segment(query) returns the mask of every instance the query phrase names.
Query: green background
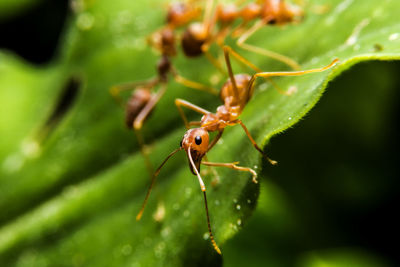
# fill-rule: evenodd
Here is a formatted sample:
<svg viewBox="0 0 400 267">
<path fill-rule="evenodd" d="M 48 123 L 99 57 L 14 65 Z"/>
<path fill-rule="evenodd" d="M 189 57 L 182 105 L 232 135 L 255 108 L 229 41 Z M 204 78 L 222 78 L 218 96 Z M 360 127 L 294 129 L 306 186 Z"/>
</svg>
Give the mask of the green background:
<svg viewBox="0 0 400 267">
<path fill-rule="evenodd" d="M 195 177 L 189 172 L 184 155 L 178 155 L 165 166 L 141 222 L 136 222 L 134 218 L 140 207 L 149 180 L 133 133 L 123 127 L 123 112 L 107 92 L 110 86 L 123 82 L 147 79 L 153 75 L 159 55 L 146 46 L 146 37 L 163 24 L 165 4 L 158 1 L 78 1 L 73 2 L 74 11 L 69 10 L 53 54 L 46 62 L 32 63 L 6 48 L 0 51 L 0 211 L 0 264 L 6 266 L 192 266 L 219 265 L 236 266 L 395 266 L 399 261 L 395 245 L 398 221 L 394 218 L 397 200 L 397 147 L 399 68 L 397 63 L 375 61 L 399 59 L 399 24 L 395 13 L 400 7 L 396 1 L 335 1 L 308 1 L 305 7 L 307 15 L 303 23 L 286 27 L 265 27 L 248 42 L 290 56 L 305 68 L 322 67 L 338 56 L 341 62 L 333 71 L 296 78 L 275 79 L 282 88 L 296 87 L 297 91 L 291 96 L 282 95 L 260 80 L 255 95 L 241 117 L 258 142 L 264 145 L 268 155 L 280 162 L 276 167 L 263 161 L 239 128 L 227 129 L 222 141 L 210 154 L 210 160 L 223 162 L 240 161 L 242 165 L 257 168 L 260 184 L 252 184 L 249 175 L 228 170 L 217 170 L 221 183 L 212 187 L 213 174 L 203 174 L 207 186 L 212 226 L 224 257 L 217 256 L 209 243 L 201 193 Z M 151 161 L 157 166 L 179 143 L 185 129 L 172 102 L 177 96 L 213 111 L 218 104 L 217 97 L 188 89 L 170 80 L 168 91 L 144 127 L 145 138 L 151 149 Z M 204 58 L 189 60 L 179 55 L 174 63 L 183 76 L 218 87 L 225 80 Z M 0 21 L 23 20 L 35 1 L 16 3 L 1 2 Z M 65 112 L 48 123 L 63 95 L 63 89 L 71 77 L 79 77 L 81 86 Z M 286 66 L 267 58 L 237 50 L 264 70 L 288 70 Z M 47 39 L 54 25 L 43 17 L 42 29 L 36 40 Z M 162 222 L 154 222 L 152 215 L 161 201 L 167 209 Z M 24 40 L 20 35 L 22 44 L 36 48 L 35 39 Z M 235 72 L 252 71 L 235 64 Z M 320 101 L 314 108 L 326 86 L 335 76 Z M 212 47 L 212 54 L 220 54 L 218 47 Z M 315 12 L 324 4 L 326 13 Z M 226 40 L 236 49 L 234 40 Z M 188 113 L 191 118 L 198 119 L 196 114 Z"/>
</svg>

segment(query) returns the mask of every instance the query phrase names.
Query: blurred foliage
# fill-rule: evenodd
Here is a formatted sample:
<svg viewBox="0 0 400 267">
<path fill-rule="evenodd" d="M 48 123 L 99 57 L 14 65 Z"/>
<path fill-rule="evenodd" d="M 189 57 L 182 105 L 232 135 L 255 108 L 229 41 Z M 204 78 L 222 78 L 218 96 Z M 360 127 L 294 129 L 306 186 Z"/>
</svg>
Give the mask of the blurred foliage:
<svg viewBox="0 0 400 267">
<path fill-rule="evenodd" d="M 39 4 L 41 0 L 3 0 L 1 1 L 0 2 L 0 22 L 5 20 L 10 17 L 17 15 L 37 4 Z"/>
<path fill-rule="evenodd" d="M 0 261 L 3 265 L 112 266 L 130 265 L 143 266 L 187 266 L 211 264 L 219 265 L 222 261 L 209 244 L 202 197 L 197 181 L 190 173 L 183 155 L 175 156 L 162 170 L 156 192 L 151 198 L 142 222 L 135 222 L 134 217 L 140 207 L 149 179 L 132 132 L 123 128 L 123 112 L 114 102 L 108 93 L 109 86 L 126 81 L 146 79 L 154 75 L 158 55 L 146 46 L 146 37 L 163 24 L 163 9 L 158 1 L 88 1 L 78 0 L 73 2 L 74 14 L 69 18 L 58 58 L 46 66 L 32 66 L 16 56 L 6 52 L 0 53 L 0 85 L 1 113 L 0 182 Z M 250 42 L 287 55 L 300 62 L 304 69 L 326 65 L 335 57 L 339 57 L 342 63 L 332 71 L 295 78 L 275 79 L 282 88 L 297 88 L 296 93 L 289 97 L 278 93 L 267 84 L 260 82 L 255 96 L 241 116 L 258 142 L 265 145 L 271 136 L 290 127 L 306 114 L 319 99 L 328 81 L 357 62 L 374 59 L 398 59 L 400 50 L 399 23 L 393 13 L 400 5 L 397 1 L 384 1 L 377 7 L 373 0 L 358 4 L 351 0 L 339 1 L 323 1 L 327 12 L 318 15 L 311 10 L 320 10 L 317 1 L 308 3 L 309 14 L 303 23 L 282 28 L 264 27 Z M 221 245 L 243 227 L 255 207 L 259 190 L 247 174 L 218 169 L 219 185 L 210 187 L 213 174 L 205 175 L 212 223 L 217 243 Z M 145 125 L 146 142 L 151 145 L 151 161 L 157 166 L 179 143 L 185 129 L 172 102 L 177 96 L 213 111 L 219 102 L 215 97 L 185 88 L 171 81 L 169 90 Z M 210 154 L 210 160 L 225 162 L 240 161 L 242 165 L 262 170 L 260 176 L 292 184 L 296 176 L 318 178 L 315 171 L 301 167 L 306 166 L 284 158 L 283 153 L 294 155 L 294 146 L 281 146 L 274 142 L 268 152 L 280 161 L 280 167 L 272 168 L 266 165 L 238 127 L 226 130 L 223 140 Z M 285 191 L 263 179 L 264 189 L 259 210 L 251 223 L 264 222 L 288 240 L 297 235 L 298 242 L 307 241 L 302 232 L 308 224 L 307 217 L 286 208 Z M 319 196 L 340 192 L 335 201 L 348 198 L 373 199 L 363 190 L 357 191 L 357 171 L 339 164 L 328 169 L 324 183 L 314 180 L 311 186 L 322 190 Z M 227 77 L 221 77 L 204 58 L 189 60 L 180 55 L 174 63 L 183 76 L 206 83 L 217 80 L 216 87 Z M 321 266 L 319 262 L 364 262 L 363 252 L 344 251 L 311 252 L 298 260 L 297 264 Z M 365 131 L 372 135 L 359 142 L 373 143 L 376 130 L 383 126 L 380 114 L 361 108 L 357 117 L 365 118 L 364 125 L 362 120 L 350 121 L 341 128 L 347 132 Z M 82 81 L 77 98 L 71 99 L 69 111 L 59 120 L 48 123 L 70 78 L 77 77 Z M 295 203 L 309 208 L 308 216 L 317 216 L 313 200 L 301 195 L 308 179 L 297 179 L 296 185 L 285 188 Z M 286 67 L 270 59 L 239 51 L 264 70 L 278 70 Z M 282 248 L 269 262 L 274 266 L 283 265 L 293 249 L 274 239 Z M 248 245 L 227 247 L 226 261 L 232 266 L 241 253 L 230 253 L 236 249 L 252 251 L 257 245 L 250 241 Z M 328 106 L 324 119 L 341 120 L 347 118 L 344 107 Z M 166 204 L 165 218 L 160 222 L 155 222 L 151 215 L 156 210 L 157 202 Z M 378 95 L 394 75 L 382 72 L 375 88 Z M 338 140 L 316 136 L 317 147 L 336 146 Z M 373 84 L 375 72 L 368 73 L 365 86 Z M 248 229 L 255 240 L 263 237 L 253 227 Z M 342 178 L 342 184 L 328 184 L 337 176 Z M 366 106 L 371 98 L 380 98 L 364 94 Z M 347 80 L 346 86 L 362 88 Z M 308 153 L 314 153 L 310 147 L 301 147 Z M 312 244 L 300 250 L 313 250 Z M 211 53 L 220 53 L 214 46 Z M 353 180 L 346 178 L 353 171 Z M 381 147 L 376 139 L 376 149 Z"/>
</svg>

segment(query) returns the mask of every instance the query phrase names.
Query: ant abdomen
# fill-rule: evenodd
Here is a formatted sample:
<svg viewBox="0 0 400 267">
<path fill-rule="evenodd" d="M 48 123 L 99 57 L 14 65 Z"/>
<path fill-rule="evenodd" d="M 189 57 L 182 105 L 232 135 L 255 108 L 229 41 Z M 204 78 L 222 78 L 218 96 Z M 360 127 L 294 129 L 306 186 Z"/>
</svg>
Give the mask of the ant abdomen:
<svg viewBox="0 0 400 267">
<path fill-rule="evenodd" d="M 146 88 L 137 88 L 127 102 L 126 105 L 125 123 L 128 128 L 132 128 L 134 120 L 135 120 L 138 115 L 150 100 L 152 95 L 151 94 L 150 90 Z"/>
<path fill-rule="evenodd" d="M 182 40 L 181 45 L 182 43 L 182 48 L 186 56 L 191 57 L 195 57 L 199 56 L 203 54 L 203 50 L 202 47 L 205 43 L 208 37 L 208 30 L 204 24 L 200 23 L 192 23 L 186 30 L 183 34 Z"/>
</svg>

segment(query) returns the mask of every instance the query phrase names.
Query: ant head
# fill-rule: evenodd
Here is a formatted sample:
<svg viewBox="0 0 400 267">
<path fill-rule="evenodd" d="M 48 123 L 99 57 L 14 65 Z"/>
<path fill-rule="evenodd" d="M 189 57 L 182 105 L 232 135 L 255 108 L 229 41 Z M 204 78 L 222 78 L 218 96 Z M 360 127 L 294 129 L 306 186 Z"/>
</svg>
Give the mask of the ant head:
<svg viewBox="0 0 400 267">
<path fill-rule="evenodd" d="M 196 167 L 198 172 L 200 171 L 200 164 L 202 159 L 206 153 L 208 149 L 209 139 L 209 134 L 205 129 L 201 128 L 195 128 L 193 129 L 189 129 L 185 134 L 181 142 L 181 148 L 187 152 L 189 158 L 189 153 Z M 196 175 L 195 171 L 193 170 L 192 166 L 189 161 L 190 170 L 191 168 L 192 173 Z"/>
<path fill-rule="evenodd" d="M 203 52 L 202 47 L 203 45 L 206 41 L 209 36 L 208 35 L 208 29 L 206 25 L 202 23 L 193 23 L 189 25 L 189 26 L 185 31 L 183 35 L 181 43 L 182 45 L 183 50 L 186 56 L 191 57 L 195 57 L 201 55 Z"/>
</svg>

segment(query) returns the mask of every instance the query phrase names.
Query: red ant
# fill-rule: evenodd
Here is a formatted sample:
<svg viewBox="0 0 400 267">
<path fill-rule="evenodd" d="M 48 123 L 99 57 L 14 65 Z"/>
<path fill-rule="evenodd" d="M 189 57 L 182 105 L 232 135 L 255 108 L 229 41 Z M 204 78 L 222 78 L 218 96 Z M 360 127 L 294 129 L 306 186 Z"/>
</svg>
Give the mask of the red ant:
<svg viewBox="0 0 400 267">
<path fill-rule="evenodd" d="M 338 59 L 333 60 L 329 65 L 321 68 L 299 71 L 277 72 L 258 72 L 252 75 L 244 74 L 233 74 L 229 55 L 233 52 L 230 47 L 224 46 L 224 56 L 229 75 L 229 79 L 222 87 L 220 93 L 220 97 L 224 104 L 218 107 L 215 114 L 191 103 L 181 99 L 176 99 L 175 103 L 188 130 L 184 135 L 179 148 L 170 153 L 157 169 L 153 176 L 142 206 L 136 218 L 137 220 L 141 219 L 143 212 L 156 179 L 165 163 L 176 153 L 181 150 L 185 150 L 189 162 L 189 166 L 192 173 L 197 176 L 203 193 L 209 234 L 211 242 L 215 250 L 221 255 L 221 251 L 215 241 L 212 233 L 207 203 L 206 192 L 206 188 L 200 174 L 200 165 L 231 168 L 236 170 L 250 172 L 253 177 L 253 182 L 257 184 L 257 174 L 252 168 L 237 166 L 238 162 L 228 163 L 219 163 L 202 161 L 203 157 L 211 150 L 223 134 L 224 130 L 227 126 L 233 126 L 239 124 L 253 145 L 271 164 L 275 165 L 277 162 L 268 158 L 264 152 L 257 144 L 247 128 L 239 118 L 239 117 L 246 105 L 253 95 L 255 82 L 257 77 L 261 77 L 266 78 L 280 76 L 295 76 L 324 71 L 333 67 L 338 61 Z M 203 115 L 200 121 L 188 122 L 181 107 L 185 107 Z M 216 130 L 217 134 L 210 143 L 209 132 L 215 132 Z M 236 53 L 235 58 L 241 58 L 241 62 L 249 62 Z M 191 126 L 200 126 L 197 128 L 189 129 Z M 249 67 L 253 68 L 252 63 Z"/>
<path fill-rule="evenodd" d="M 195 57 L 204 54 L 217 68 L 221 69 L 218 63 L 208 52 L 210 45 L 215 41 L 218 45 L 222 46 L 225 39 L 230 33 L 230 28 L 235 20 L 241 18 L 242 22 L 233 33 L 232 38 L 241 35 L 236 44 L 240 47 L 249 51 L 264 55 L 282 62 L 286 64 L 295 70 L 301 69 L 299 64 L 290 58 L 280 54 L 254 46 L 245 43 L 246 40 L 262 27 L 267 24 L 284 25 L 296 21 L 303 16 L 303 12 L 300 8 L 291 5 L 282 0 L 265 0 L 248 4 L 240 10 L 235 4 L 221 5 L 217 6 L 213 16 L 211 14 L 212 4 L 213 0 L 209 0 L 206 9 L 203 23 L 196 22 L 189 25 L 183 35 L 181 43 L 185 55 L 189 57 Z M 248 23 L 256 19 L 261 19 L 251 27 L 247 31 L 243 32 Z M 221 26 L 215 36 L 212 31 L 217 22 Z"/>
</svg>

